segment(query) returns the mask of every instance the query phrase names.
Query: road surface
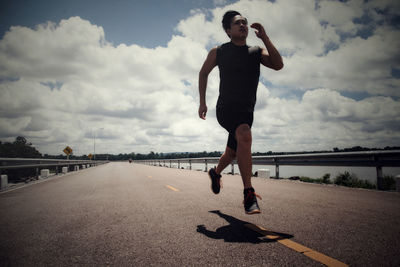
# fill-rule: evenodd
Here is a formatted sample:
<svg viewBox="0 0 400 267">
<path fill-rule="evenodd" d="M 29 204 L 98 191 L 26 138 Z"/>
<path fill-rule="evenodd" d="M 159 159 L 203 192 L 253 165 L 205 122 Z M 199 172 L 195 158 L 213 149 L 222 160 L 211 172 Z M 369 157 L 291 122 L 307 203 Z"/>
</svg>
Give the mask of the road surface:
<svg viewBox="0 0 400 267">
<path fill-rule="evenodd" d="M 395 192 L 383 192 L 334 186 L 309 184 L 296 181 L 253 178 L 253 185 L 262 198 L 259 202 L 262 213 L 258 215 L 245 215 L 243 207 L 241 176 L 223 175 L 224 186 L 218 196 L 211 192 L 209 178 L 205 172 L 174 169 L 119 162 L 112 163 L 67 174 L 11 191 L 0 193 L 0 266 L 169 266 L 252 266 L 318 266 L 347 264 L 351 266 L 400 266 L 400 194 Z"/>
</svg>

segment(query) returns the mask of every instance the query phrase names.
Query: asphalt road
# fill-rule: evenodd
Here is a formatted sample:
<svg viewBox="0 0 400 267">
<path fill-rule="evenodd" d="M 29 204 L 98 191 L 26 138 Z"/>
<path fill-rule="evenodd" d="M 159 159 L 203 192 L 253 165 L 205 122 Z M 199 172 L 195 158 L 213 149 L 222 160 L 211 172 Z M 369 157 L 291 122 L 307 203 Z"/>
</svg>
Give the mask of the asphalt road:
<svg viewBox="0 0 400 267">
<path fill-rule="evenodd" d="M 264 198 L 258 202 L 263 212 L 258 215 L 245 215 L 242 203 L 242 185 L 240 176 L 223 175 L 224 186 L 219 195 L 211 193 L 209 178 L 205 172 L 173 169 L 125 163 L 111 163 L 104 165 L 72 173 L 12 191 L 0 193 L 0 266 L 178 266 L 208 265 L 213 266 L 324 266 L 321 262 L 354 266 L 400 266 L 400 194 L 395 192 L 382 192 L 333 186 L 308 184 L 294 181 L 254 178 L 253 183 L 257 193 Z"/>
</svg>

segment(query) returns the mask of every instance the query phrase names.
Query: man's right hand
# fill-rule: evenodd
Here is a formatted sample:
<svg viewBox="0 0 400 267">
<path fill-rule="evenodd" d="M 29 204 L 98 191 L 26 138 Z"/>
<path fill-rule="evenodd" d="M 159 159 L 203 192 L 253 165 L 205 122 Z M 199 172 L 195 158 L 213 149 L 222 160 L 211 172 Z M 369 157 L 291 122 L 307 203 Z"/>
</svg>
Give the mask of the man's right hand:
<svg viewBox="0 0 400 267">
<path fill-rule="evenodd" d="M 207 107 L 205 104 L 200 104 L 198 112 L 200 118 L 204 120 L 206 119 Z"/>
</svg>

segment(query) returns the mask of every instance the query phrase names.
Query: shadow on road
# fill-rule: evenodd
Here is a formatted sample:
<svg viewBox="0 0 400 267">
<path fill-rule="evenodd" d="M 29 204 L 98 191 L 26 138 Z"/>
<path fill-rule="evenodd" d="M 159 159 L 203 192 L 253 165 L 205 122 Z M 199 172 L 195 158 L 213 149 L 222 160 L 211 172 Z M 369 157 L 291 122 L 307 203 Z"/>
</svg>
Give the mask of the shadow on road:
<svg viewBox="0 0 400 267">
<path fill-rule="evenodd" d="M 245 225 L 254 225 L 248 222 L 240 220 L 232 216 L 225 214 L 218 210 L 214 211 L 210 211 L 208 212 L 216 214 L 227 221 L 230 224 L 219 228 L 215 232 L 209 230 L 203 225 L 197 225 L 197 232 L 201 233 L 210 238 L 217 239 L 224 239 L 225 242 L 254 243 L 252 244 L 275 242 L 278 240 L 291 238 L 294 236 L 289 234 L 267 231 L 266 230 L 257 232 L 252 230 Z M 275 236 L 275 238 L 268 238 L 267 235 L 271 236 Z"/>
</svg>

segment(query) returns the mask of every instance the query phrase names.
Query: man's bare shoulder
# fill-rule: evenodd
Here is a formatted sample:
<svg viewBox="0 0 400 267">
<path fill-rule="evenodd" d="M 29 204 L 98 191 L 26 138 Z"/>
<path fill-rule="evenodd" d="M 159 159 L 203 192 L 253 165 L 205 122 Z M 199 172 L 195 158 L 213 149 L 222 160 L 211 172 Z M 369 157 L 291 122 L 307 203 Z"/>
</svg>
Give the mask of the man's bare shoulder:
<svg viewBox="0 0 400 267">
<path fill-rule="evenodd" d="M 210 60 L 214 60 L 216 59 L 218 47 L 214 47 L 209 51 L 207 59 L 208 58 Z"/>
<path fill-rule="evenodd" d="M 209 54 L 216 54 L 218 49 L 217 45 L 215 48 L 214 46 L 211 50 L 210 48 Z"/>
</svg>

